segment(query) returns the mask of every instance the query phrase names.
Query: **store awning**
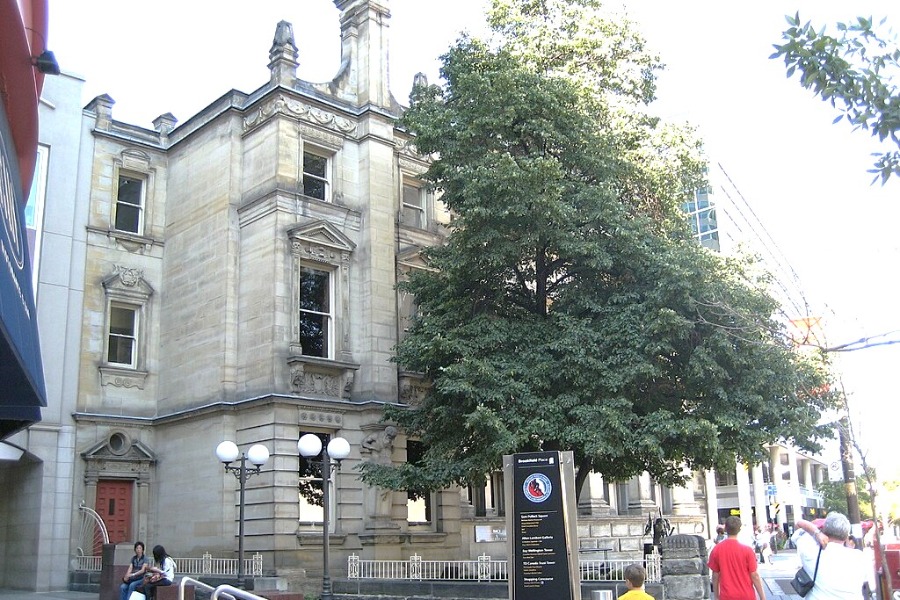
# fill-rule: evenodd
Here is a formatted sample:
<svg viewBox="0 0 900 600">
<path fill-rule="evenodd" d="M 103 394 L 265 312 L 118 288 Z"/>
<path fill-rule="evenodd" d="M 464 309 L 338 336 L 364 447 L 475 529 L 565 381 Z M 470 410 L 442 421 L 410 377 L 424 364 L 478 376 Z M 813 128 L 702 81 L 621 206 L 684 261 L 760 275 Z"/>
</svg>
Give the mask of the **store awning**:
<svg viewBox="0 0 900 600">
<path fill-rule="evenodd" d="M 46 400 L 35 307 L 31 281 L 31 267 L 24 222 L 23 188 L 20 183 L 19 164 L 4 98 L 0 95 L 0 440 L 32 423 L 41 420 L 40 408 L 46 406 Z M 0 70 L 0 78 L 6 74 Z"/>
</svg>

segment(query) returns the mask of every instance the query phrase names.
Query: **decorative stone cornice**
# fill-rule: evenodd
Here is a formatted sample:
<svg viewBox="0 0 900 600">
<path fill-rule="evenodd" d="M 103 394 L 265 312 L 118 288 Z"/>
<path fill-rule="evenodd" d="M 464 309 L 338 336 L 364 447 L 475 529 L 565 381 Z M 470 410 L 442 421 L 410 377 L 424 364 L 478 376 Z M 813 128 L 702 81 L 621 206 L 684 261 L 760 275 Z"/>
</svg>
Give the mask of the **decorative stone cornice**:
<svg viewBox="0 0 900 600">
<path fill-rule="evenodd" d="M 243 119 L 243 128 L 245 132 L 256 127 L 276 115 L 284 115 L 304 121 L 348 135 L 355 135 L 357 128 L 357 124 L 349 119 L 282 95 L 278 96 L 261 105 Z"/>
</svg>

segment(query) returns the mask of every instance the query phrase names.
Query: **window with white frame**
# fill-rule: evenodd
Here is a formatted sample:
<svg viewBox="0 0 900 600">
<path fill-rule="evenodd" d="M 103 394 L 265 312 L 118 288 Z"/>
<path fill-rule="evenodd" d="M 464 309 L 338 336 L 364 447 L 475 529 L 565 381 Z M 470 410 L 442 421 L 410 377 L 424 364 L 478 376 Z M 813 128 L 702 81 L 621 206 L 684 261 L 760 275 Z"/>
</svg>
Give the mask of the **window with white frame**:
<svg viewBox="0 0 900 600">
<path fill-rule="evenodd" d="M 139 315 L 139 307 L 112 301 L 109 306 L 107 346 L 107 364 L 133 368 L 137 367 L 137 354 Z"/>
<path fill-rule="evenodd" d="M 116 230 L 137 234 L 143 234 L 145 190 L 145 179 L 139 176 L 124 173 L 120 173 L 118 177 L 118 183 L 116 191 L 114 226 Z"/>
<path fill-rule="evenodd" d="M 349 346 L 349 272 L 350 256 L 356 244 L 332 223 L 321 220 L 296 225 L 287 232 L 291 251 L 291 327 L 289 349 L 291 363 L 304 362 L 306 358 L 315 359 L 310 362 L 322 365 L 321 359 L 351 362 L 352 358 Z"/>
<path fill-rule="evenodd" d="M 412 227 L 423 229 L 427 227 L 427 214 L 426 207 L 427 193 L 425 188 L 414 184 L 408 181 L 404 181 L 402 188 L 401 211 L 401 222 L 405 225 Z"/>
<path fill-rule="evenodd" d="M 302 355 L 326 358 L 332 358 L 333 321 L 334 323 L 332 272 L 304 265 L 300 267 L 299 304 L 299 339 Z"/>
<path fill-rule="evenodd" d="M 302 179 L 303 195 L 325 201 L 330 201 L 331 196 L 330 191 L 330 161 L 326 156 L 307 151 L 303 151 Z"/>
</svg>

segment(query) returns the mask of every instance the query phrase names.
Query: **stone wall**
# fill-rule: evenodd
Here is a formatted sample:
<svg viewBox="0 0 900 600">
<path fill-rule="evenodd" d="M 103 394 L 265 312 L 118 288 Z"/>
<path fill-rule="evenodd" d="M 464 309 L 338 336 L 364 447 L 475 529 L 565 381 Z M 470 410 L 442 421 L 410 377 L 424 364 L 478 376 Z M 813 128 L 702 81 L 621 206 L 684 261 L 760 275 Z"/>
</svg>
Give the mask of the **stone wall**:
<svg viewBox="0 0 900 600">
<path fill-rule="evenodd" d="M 662 577 L 667 599 L 672 600 L 704 600 L 710 598 L 710 581 L 707 563 L 707 555 L 705 539 L 697 535 L 677 534 L 664 539 L 662 546 Z"/>
</svg>

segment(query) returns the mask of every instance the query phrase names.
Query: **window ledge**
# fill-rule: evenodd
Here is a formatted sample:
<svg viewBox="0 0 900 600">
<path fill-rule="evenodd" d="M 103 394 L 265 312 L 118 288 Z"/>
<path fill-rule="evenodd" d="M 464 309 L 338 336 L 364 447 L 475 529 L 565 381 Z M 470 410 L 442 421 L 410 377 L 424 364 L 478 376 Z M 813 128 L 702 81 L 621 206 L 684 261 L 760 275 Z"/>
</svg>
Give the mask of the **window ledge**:
<svg viewBox="0 0 900 600">
<path fill-rule="evenodd" d="M 101 378 L 101 386 L 111 385 L 115 387 L 132 388 L 144 389 L 145 382 L 149 372 L 129 368 L 109 365 L 103 365 L 99 367 Z"/>
<path fill-rule="evenodd" d="M 349 399 L 355 377 L 355 373 L 359 368 L 359 364 L 308 356 L 298 355 L 290 355 L 287 360 L 290 371 L 290 387 L 292 392 L 302 395 L 338 399 Z"/>
<path fill-rule="evenodd" d="M 107 236 L 122 248 L 131 252 L 149 252 L 153 245 L 162 246 L 162 241 L 151 237 L 130 232 L 111 229 L 102 229 L 88 226 L 88 230 L 94 233 Z"/>
</svg>

